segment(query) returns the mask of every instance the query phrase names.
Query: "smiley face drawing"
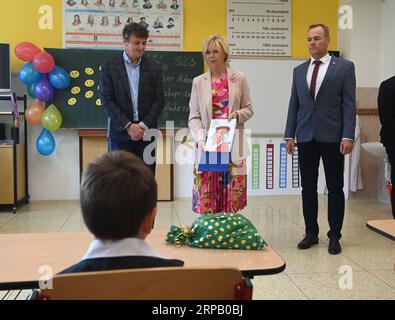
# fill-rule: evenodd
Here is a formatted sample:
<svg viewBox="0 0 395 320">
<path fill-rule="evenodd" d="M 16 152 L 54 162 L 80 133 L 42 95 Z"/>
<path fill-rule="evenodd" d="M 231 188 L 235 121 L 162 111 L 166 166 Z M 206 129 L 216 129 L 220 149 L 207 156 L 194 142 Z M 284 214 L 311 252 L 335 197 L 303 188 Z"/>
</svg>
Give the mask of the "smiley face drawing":
<svg viewBox="0 0 395 320">
<path fill-rule="evenodd" d="M 88 67 L 86 68 L 85 69 L 85 73 L 88 75 L 93 75 L 94 74 L 94 70 L 92 68 Z"/>
<path fill-rule="evenodd" d="M 75 98 L 70 98 L 68 101 L 68 105 L 70 106 L 74 106 L 77 102 L 77 99 Z"/>
<path fill-rule="evenodd" d="M 90 79 L 89 79 L 85 81 L 85 86 L 89 88 L 93 87 L 95 83 L 94 80 Z"/>
<path fill-rule="evenodd" d="M 78 78 L 80 74 L 79 71 L 75 70 L 71 70 L 73 71 L 70 71 L 70 77 L 74 79 Z"/>
<path fill-rule="evenodd" d="M 102 105 L 101 100 L 99 97 L 96 101 L 96 105 L 99 107 Z"/>
<path fill-rule="evenodd" d="M 88 99 L 92 98 L 94 94 L 93 91 L 88 91 L 85 93 L 85 97 Z"/>
<path fill-rule="evenodd" d="M 71 89 L 71 93 L 75 95 L 79 94 L 81 90 L 80 87 L 76 86 Z"/>
</svg>

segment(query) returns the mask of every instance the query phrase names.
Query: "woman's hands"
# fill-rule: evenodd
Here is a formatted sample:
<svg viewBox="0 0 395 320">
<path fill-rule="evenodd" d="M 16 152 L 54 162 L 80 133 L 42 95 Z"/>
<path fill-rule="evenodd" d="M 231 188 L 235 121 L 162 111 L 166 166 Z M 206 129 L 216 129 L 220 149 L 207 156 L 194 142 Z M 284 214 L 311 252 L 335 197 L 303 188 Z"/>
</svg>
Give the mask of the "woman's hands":
<svg viewBox="0 0 395 320">
<path fill-rule="evenodd" d="M 198 149 L 203 152 L 207 151 L 206 150 L 206 145 L 204 141 L 198 141 L 197 144 Z"/>
<path fill-rule="evenodd" d="M 236 112 L 232 112 L 229 116 L 228 120 L 231 121 L 229 120 L 236 119 L 238 123 L 239 118 L 238 120 L 238 113 Z"/>
</svg>

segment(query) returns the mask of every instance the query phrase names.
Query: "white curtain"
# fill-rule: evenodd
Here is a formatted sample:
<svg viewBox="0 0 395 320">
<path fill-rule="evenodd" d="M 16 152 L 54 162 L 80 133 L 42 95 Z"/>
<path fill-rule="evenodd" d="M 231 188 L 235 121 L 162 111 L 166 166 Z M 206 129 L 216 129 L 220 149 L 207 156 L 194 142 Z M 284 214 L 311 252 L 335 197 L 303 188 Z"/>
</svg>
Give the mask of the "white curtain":
<svg viewBox="0 0 395 320">
<path fill-rule="evenodd" d="M 356 117 L 356 122 L 355 135 L 354 146 L 353 150 L 351 154 L 351 161 L 350 184 L 350 189 L 352 192 L 356 192 L 359 190 L 363 189 L 363 185 L 361 172 L 360 159 L 361 148 L 360 131 L 360 120 L 358 114 Z"/>
</svg>

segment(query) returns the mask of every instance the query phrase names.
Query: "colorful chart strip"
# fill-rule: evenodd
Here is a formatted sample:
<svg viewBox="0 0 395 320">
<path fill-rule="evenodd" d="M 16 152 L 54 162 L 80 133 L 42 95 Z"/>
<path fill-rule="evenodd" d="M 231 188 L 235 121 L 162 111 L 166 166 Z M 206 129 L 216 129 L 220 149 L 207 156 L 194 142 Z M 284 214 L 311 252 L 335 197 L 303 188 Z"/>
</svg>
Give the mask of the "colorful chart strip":
<svg viewBox="0 0 395 320">
<path fill-rule="evenodd" d="M 274 144 L 267 144 L 266 149 L 266 189 L 270 190 L 274 189 Z"/>
</svg>

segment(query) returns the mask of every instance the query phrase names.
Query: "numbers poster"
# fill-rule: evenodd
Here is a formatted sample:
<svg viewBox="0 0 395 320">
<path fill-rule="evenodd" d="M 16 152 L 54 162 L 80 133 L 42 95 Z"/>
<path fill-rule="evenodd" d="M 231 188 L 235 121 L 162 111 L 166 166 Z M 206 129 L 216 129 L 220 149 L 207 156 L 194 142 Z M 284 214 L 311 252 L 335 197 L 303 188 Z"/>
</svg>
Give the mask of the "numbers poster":
<svg viewBox="0 0 395 320">
<path fill-rule="evenodd" d="M 280 56 L 285 57 L 291 56 L 291 28 L 292 6 L 291 0 L 267 0 L 263 1 L 237 0 L 227 0 L 227 31 L 228 39 L 231 55 L 250 56 L 271 56 L 276 57 Z"/>
</svg>

